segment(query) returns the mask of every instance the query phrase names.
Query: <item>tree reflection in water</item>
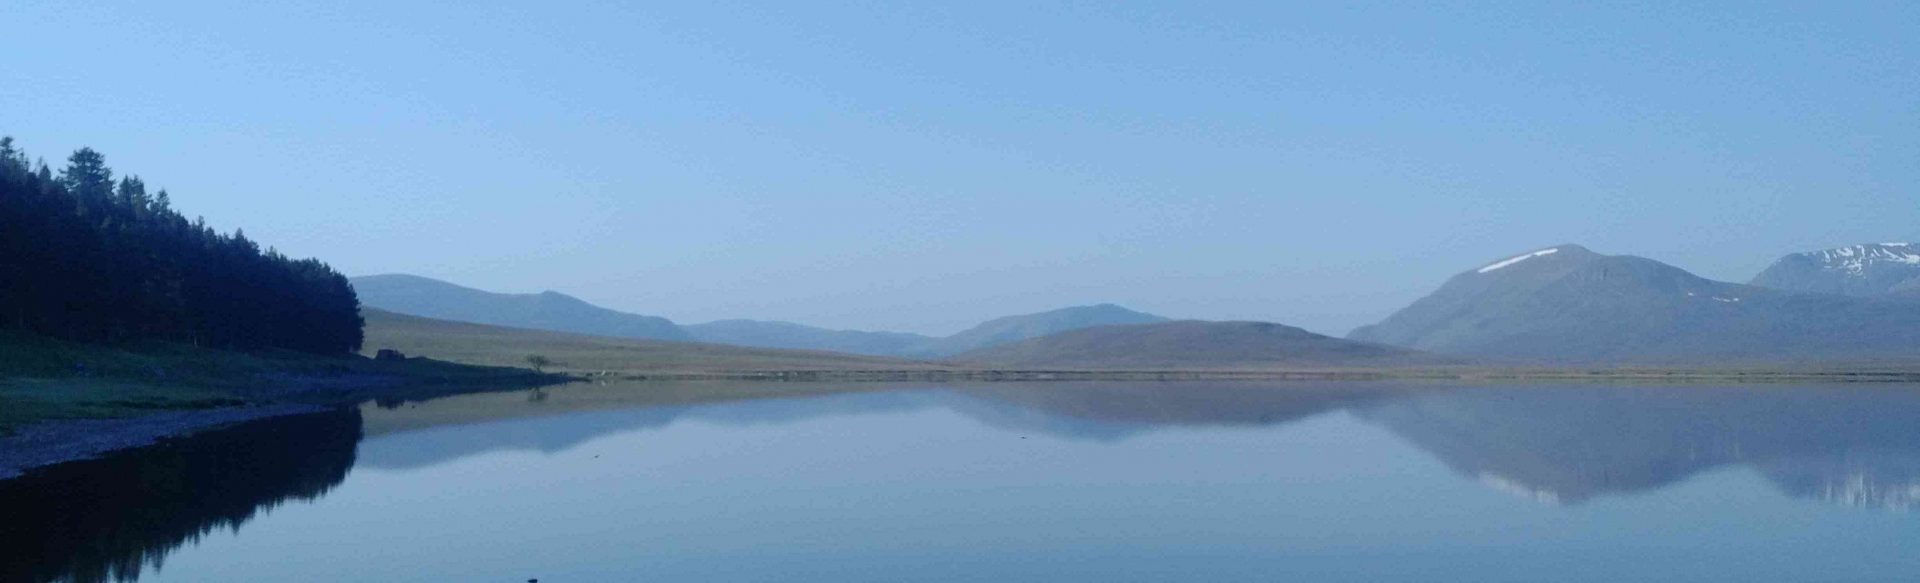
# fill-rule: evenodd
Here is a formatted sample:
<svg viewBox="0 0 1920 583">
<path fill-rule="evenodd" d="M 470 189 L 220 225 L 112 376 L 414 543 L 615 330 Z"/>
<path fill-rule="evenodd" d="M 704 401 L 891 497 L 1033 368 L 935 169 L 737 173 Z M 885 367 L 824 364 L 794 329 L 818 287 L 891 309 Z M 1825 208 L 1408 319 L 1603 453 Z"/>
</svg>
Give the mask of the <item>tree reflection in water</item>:
<svg viewBox="0 0 1920 583">
<path fill-rule="evenodd" d="M 0 564 L 0 581 L 133 581 L 145 567 L 160 567 L 169 552 L 220 528 L 237 529 L 261 512 L 291 500 L 315 500 L 343 481 L 353 464 L 362 424 L 358 409 L 344 408 L 337 411 L 256 421 L 101 459 L 60 465 L 17 479 L 0 482 L 0 509 L 6 509 L 0 524 L 0 540 L 6 544 Z"/>
</svg>

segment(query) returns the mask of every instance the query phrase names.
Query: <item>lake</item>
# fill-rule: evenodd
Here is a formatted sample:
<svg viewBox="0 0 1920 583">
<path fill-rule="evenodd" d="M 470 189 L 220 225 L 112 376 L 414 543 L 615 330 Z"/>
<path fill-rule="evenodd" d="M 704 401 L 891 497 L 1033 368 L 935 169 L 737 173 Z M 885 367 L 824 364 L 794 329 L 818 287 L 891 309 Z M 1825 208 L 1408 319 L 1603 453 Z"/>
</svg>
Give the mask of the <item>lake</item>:
<svg viewBox="0 0 1920 583">
<path fill-rule="evenodd" d="M 68 464 L 0 484 L 0 580 L 279 581 L 1155 581 L 1902 581 L 1920 572 L 1920 385 L 1781 386 L 1497 385 L 1183 382 L 932 385 L 675 384 L 576 385 L 364 406 L 241 425 L 99 460 Z"/>
</svg>

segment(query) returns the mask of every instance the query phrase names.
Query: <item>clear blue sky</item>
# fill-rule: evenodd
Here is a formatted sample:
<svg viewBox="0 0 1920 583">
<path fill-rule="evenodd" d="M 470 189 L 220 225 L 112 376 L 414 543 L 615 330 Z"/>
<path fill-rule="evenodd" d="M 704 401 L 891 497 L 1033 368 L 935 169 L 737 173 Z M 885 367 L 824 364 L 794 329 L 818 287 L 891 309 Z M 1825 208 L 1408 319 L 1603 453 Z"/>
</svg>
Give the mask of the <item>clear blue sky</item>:
<svg viewBox="0 0 1920 583">
<path fill-rule="evenodd" d="M 784 319 L 817 325 L 946 333 L 988 317 L 1104 300 L 1175 317 L 1276 320 L 1334 334 L 1378 319 L 1439 285 L 1446 276 L 1510 254 L 1564 242 L 1661 259 L 1710 277 L 1743 281 L 1784 252 L 1920 236 L 1920 5 L 1915 2 L 1595 6 L 1566 3 L 1381 4 L 1350 8 L 1324 3 L 726 3 L 344 2 L 277 3 L 49 2 L 10 0 L 0 8 L 0 131 L 52 161 L 85 144 L 106 152 L 110 165 L 172 190 L 177 206 L 299 256 L 320 256 L 349 274 L 409 272 L 499 291 L 561 290 L 607 306 L 691 322 L 728 317 Z"/>
</svg>

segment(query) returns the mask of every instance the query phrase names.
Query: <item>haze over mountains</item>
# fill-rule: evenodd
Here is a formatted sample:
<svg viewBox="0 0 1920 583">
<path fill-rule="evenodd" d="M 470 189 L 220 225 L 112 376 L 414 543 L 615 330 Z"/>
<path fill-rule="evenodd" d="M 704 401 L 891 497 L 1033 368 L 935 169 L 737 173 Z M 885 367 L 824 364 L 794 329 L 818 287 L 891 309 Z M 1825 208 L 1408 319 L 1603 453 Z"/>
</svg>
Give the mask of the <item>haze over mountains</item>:
<svg viewBox="0 0 1920 583">
<path fill-rule="evenodd" d="M 998 318 L 944 338 L 909 333 L 835 330 L 779 321 L 727 320 L 681 326 L 661 317 L 632 314 L 608 309 L 551 290 L 537 294 L 509 294 L 489 292 L 418 276 L 393 274 L 352 278 L 352 282 L 365 306 L 398 313 L 455 321 L 623 338 L 706 342 L 739 346 L 826 351 L 911 358 L 940 358 L 988 346 L 1093 326 L 1161 322 L 1167 319 L 1109 304 L 1071 307 L 1051 311 Z"/>
<path fill-rule="evenodd" d="M 1521 361 L 1569 363 L 1702 363 L 1909 360 L 1920 354 L 1920 302 L 1895 296 L 1860 297 L 1788 291 L 1705 279 L 1670 265 L 1642 257 L 1602 255 L 1572 244 L 1541 249 L 1490 263 L 1454 276 L 1438 290 L 1377 324 L 1356 329 L 1348 338 L 1449 354 Z"/>
<path fill-rule="evenodd" d="M 732 319 L 680 326 L 699 341 L 734 345 L 776 348 L 822 350 L 862 354 L 909 357 L 927 354 L 929 348 L 937 339 L 933 337 L 912 333 L 829 329 L 788 322 L 741 319 Z"/>
</svg>

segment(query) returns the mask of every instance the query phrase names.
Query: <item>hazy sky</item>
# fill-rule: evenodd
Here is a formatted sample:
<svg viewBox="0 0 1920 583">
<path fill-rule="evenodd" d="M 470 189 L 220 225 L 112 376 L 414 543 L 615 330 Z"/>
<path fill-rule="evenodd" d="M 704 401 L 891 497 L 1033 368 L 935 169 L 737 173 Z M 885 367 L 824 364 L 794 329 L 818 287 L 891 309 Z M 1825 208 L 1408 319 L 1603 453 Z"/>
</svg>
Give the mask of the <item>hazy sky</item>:
<svg viewBox="0 0 1920 583">
<path fill-rule="evenodd" d="M 306 4 L 6 1 L 0 12 L 0 131 L 53 162 L 82 144 L 105 151 L 111 165 L 171 190 L 177 206 L 297 256 L 319 256 L 349 274 L 414 273 L 497 291 L 559 290 L 611 307 L 692 322 L 728 317 L 783 319 L 824 326 L 948 333 L 987 317 L 1104 301 L 1176 317 L 1271 320 L 1336 334 L 1383 317 L 1456 273 L 1514 253 L 1564 242 L 1661 259 L 1710 277 L 1743 281 L 1787 251 L 1920 237 L 1920 5 L 1912 2 L 1609 8 L 1549 3 L 1337 6 L 1332 3 L 816 3 L 310 2 Z"/>
</svg>

